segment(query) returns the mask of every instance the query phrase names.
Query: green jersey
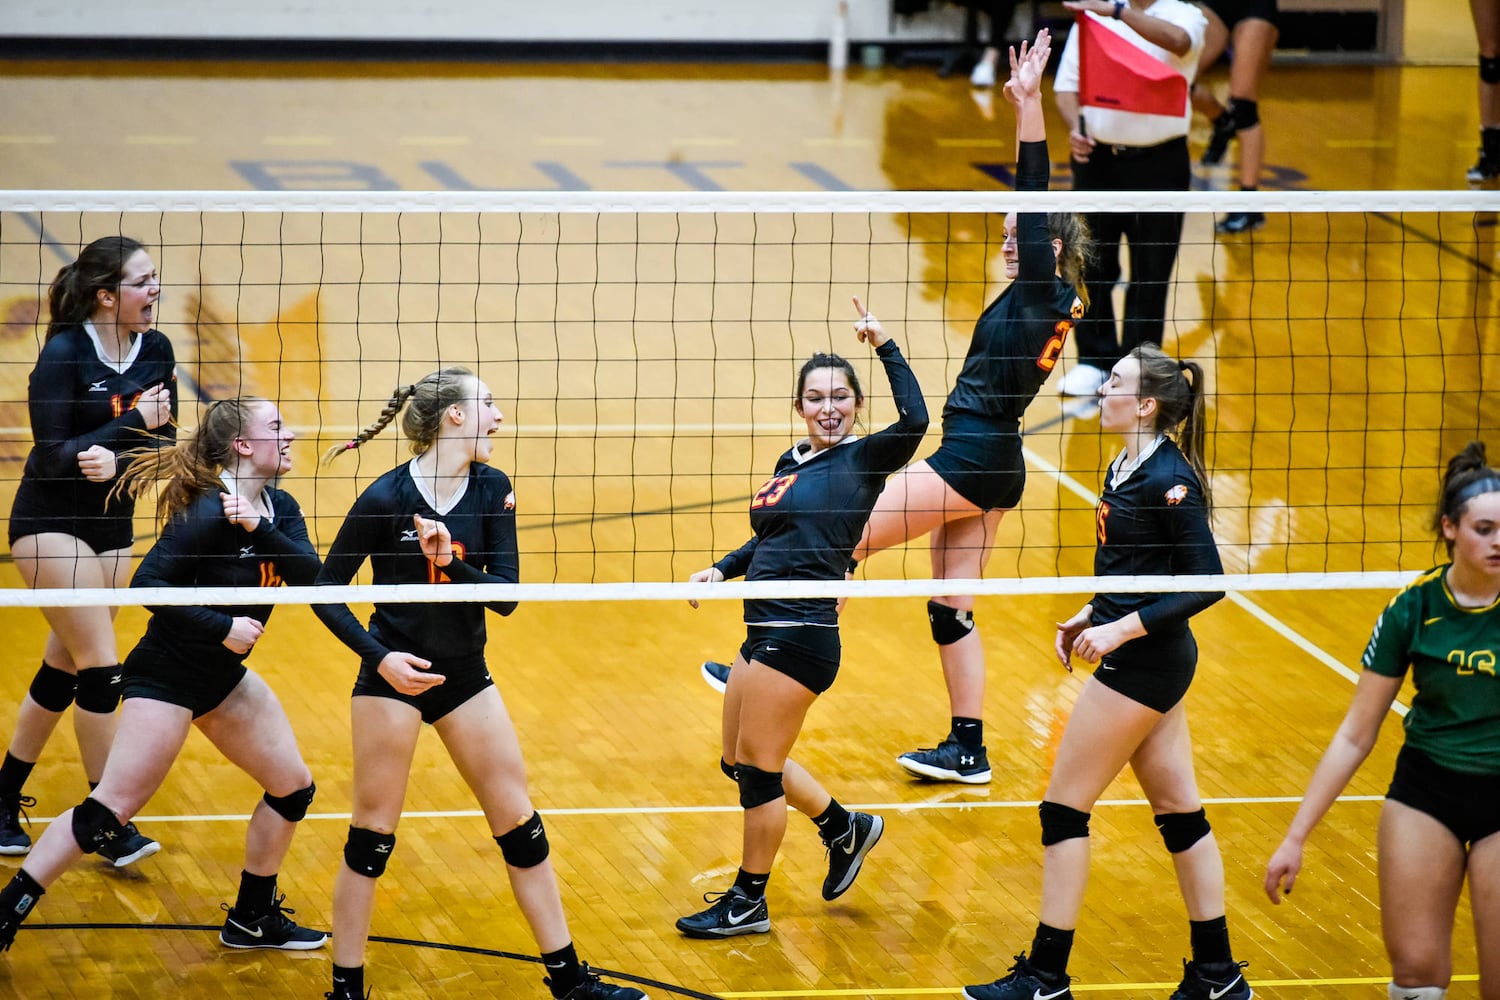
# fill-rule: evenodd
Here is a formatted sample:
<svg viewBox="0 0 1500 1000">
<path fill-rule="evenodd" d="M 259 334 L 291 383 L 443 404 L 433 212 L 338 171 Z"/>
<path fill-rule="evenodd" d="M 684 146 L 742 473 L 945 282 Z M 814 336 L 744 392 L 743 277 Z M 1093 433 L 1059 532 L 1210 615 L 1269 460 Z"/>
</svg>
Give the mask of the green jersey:
<svg viewBox="0 0 1500 1000">
<path fill-rule="evenodd" d="M 1362 659 L 1364 668 L 1387 677 L 1402 678 L 1410 666 L 1417 692 L 1404 723 L 1407 743 L 1444 767 L 1466 773 L 1500 775 L 1500 679 L 1497 675 L 1497 657 L 1500 653 L 1500 601 L 1485 608 L 1460 608 L 1446 584 L 1447 564 L 1429 571 L 1394 597 L 1378 619 Z"/>
</svg>

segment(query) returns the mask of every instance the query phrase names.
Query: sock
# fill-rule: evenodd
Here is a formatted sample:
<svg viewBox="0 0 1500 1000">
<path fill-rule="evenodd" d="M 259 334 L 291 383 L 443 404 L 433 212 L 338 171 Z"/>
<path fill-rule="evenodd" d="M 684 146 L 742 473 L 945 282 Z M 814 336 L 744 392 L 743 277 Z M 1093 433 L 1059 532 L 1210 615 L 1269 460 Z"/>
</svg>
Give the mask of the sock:
<svg viewBox="0 0 1500 1000">
<path fill-rule="evenodd" d="M 334 988 L 334 995 L 339 995 L 341 989 L 357 997 L 362 997 L 364 992 L 363 966 L 353 967 L 345 967 L 334 964 L 332 978 Z"/>
<path fill-rule="evenodd" d="M 1056 981 L 1065 976 L 1075 932 L 1074 930 L 1061 930 L 1042 923 L 1038 923 L 1028 961 L 1036 971 Z"/>
<path fill-rule="evenodd" d="M 1211 920 L 1199 921 L 1190 921 L 1190 938 L 1193 961 L 1206 971 L 1211 971 L 1206 967 L 1219 966 L 1221 972 L 1223 966 L 1232 965 L 1233 961 L 1230 945 L 1226 915 Z"/>
<path fill-rule="evenodd" d="M 764 898 L 766 889 L 769 879 L 769 873 L 759 874 L 752 874 L 740 868 L 734 885 L 739 888 L 752 900 L 759 900 Z"/>
<path fill-rule="evenodd" d="M 541 957 L 548 972 L 548 984 L 554 998 L 562 998 L 572 991 L 582 980 L 582 972 L 575 948 L 571 942 L 555 952 L 543 953 Z"/>
<path fill-rule="evenodd" d="M 22 761 L 7 751 L 0 766 L 0 800 L 15 799 L 20 796 L 25 783 L 35 766 L 35 762 Z"/>
<path fill-rule="evenodd" d="M 951 734 L 960 745 L 968 749 L 980 749 L 983 744 L 983 722 L 979 719 L 963 717 L 953 717 L 951 724 Z"/>
<path fill-rule="evenodd" d="M 5 914 L 6 923 L 13 916 L 17 924 L 27 916 L 41 896 L 45 894 L 45 890 L 23 867 L 0 892 L 0 913 Z"/>
<path fill-rule="evenodd" d="M 261 876 L 242 871 L 239 890 L 234 909 L 235 913 L 247 919 L 256 919 L 270 913 L 273 907 L 277 879 L 277 875 Z"/>
<path fill-rule="evenodd" d="M 831 799 L 830 804 L 818 817 L 812 817 L 824 842 L 830 844 L 845 837 L 852 829 L 852 822 L 848 811 L 835 799 Z"/>
</svg>

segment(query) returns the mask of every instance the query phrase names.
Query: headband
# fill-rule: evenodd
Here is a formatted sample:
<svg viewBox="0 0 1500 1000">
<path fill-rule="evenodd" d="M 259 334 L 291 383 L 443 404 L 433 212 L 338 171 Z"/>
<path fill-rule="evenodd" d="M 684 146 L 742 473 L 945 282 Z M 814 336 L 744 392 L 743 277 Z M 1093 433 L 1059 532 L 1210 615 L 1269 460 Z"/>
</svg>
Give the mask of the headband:
<svg viewBox="0 0 1500 1000">
<path fill-rule="evenodd" d="M 1500 492 L 1500 477 L 1492 471 L 1463 488 L 1453 502 L 1452 509 L 1456 510 L 1475 497 L 1485 493 Z"/>
</svg>

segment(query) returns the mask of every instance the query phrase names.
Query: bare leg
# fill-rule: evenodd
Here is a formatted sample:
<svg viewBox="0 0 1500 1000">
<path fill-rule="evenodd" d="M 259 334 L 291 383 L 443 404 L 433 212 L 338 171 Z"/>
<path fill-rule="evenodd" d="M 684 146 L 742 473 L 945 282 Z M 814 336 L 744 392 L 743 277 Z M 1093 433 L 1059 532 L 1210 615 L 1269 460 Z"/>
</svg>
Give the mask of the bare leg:
<svg viewBox="0 0 1500 1000">
<path fill-rule="evenodd" d="M 1479 962 L 1480 1000 L 1500 1000 L 1500 834 L 1493 834 L 1471 846 L 1468 861 L 1469 884 Z"/>
<path fill-rule="evenodd" d="M 1448 987 L 1452 975 L 1451 942 L 1456 911 L 1465 873 L 1465 852 L 1455 836 L 1435 818 L 1388 798 L 1382 807 L 1378 840 L 1378 863 L 1383 937 L 1392 966 L 1392 978 L 1398 985 Z"/>
<path fill-rule="evenodd" d="M 1192 813 L 1202 808 L 1194 772 L 1191 743 L 1184 704 L 1180 702 L 1162 718 L 1132 758 L 1131 765 L 1156 815 Z M 1190 921 L 1212 920 L 1225 915 L 1225 877 L 1221 855 L 1215 838 L 1211 832 L 1186 850 L 1171 855 Z"/>
<path fill-rule="evenodd" d="M 765 772 L 783 772 L 807 712 L 817 695 L 788 676 L 752 660 L 739 677 L 743 695 L 739 702 L 738 742 L 735 753 L 736 762 L 749 764 Z M 765 873 L 770 872 L 785 833 L 787 817 L 785 800 L 777 799 L 745 811 L 744 850 L 743 868 L 748 872 Z"/>
</svg>

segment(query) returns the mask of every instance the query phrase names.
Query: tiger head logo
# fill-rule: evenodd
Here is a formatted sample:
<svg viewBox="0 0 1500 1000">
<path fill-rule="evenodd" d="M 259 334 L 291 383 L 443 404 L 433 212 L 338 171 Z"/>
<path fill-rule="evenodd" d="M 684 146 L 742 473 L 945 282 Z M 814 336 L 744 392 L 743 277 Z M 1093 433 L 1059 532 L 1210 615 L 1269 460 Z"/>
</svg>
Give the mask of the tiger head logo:
<svg viewBox="0 0 1500 1000">
<path fill-rule="evenodd" d="M 1165 494 L 1166 503 L 1170 506 L 1174 506 L 1179 504 L 1188 496 L 1188 490 L 1186 486 L 1182 484 L 1176 484 L 1169 489 Z"/>
</svg>

